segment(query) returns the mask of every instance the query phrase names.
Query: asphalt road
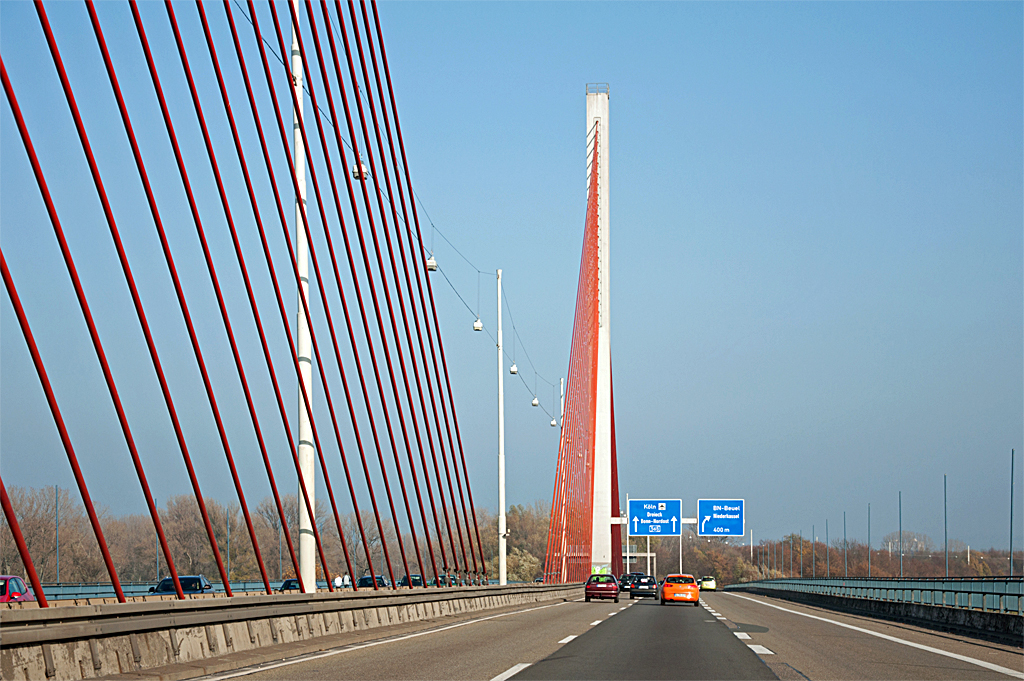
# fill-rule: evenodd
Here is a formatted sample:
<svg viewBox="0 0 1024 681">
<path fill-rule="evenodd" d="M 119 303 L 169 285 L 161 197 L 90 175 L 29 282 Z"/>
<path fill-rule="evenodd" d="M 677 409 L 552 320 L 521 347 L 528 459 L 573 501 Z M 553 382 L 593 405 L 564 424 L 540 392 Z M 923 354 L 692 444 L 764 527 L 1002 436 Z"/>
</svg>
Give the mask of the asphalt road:
<svg viewBox="0 0 1024 681">
<path fill-rule="evenodd" d="M 602 623 L 586 635 L 570 642 L 558 651 L 515 675 L 516 681 L 531 679 L 717 679 L 753 680 L 778 678 L 745 643 L 702 608 L 680 603 L 661 606 L 657 601 L 645 598 L 637 601 L 635 606 Z"/>
<path fill-rule="evenodd" d="M 371 630 L 326 651 L 230 673 L 256 679 L 491 679 L 776 679 L 1024 679 L 1024 656 L 1022 650 L 907 626 L 743 594 L 703 593 L 702 608 L 679 604 L 663 606 L 652 600 L 556 603 L 459 618 L 444 618 L 395 631 Z"/>
<path fill-rule="evenodd" d="M 731 630 L 749 636 L 745 643 L 763 646 L 762 658 L 781 679 L 1024 679 L 1024 652 L 1020 649 L 898 623 L 842 613 L 749 594 L 704 592 L 701 600 L 722 619 L 718 621 Z"/>
</svg>

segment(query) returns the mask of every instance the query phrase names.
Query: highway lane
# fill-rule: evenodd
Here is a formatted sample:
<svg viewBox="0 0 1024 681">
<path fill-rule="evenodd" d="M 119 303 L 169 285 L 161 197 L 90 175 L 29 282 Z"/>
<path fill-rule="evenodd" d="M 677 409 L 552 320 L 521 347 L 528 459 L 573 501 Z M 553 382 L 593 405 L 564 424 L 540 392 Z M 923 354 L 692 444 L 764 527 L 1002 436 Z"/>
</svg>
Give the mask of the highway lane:
<svg viewBox="0 0 1024 681">
<path fill-rule="evenodd" d="M 446 618 L 391 630 L 356 632 L 336 639 L 331 649 L 210 678 L 225 679 L 243 674 L 252 679 L 501 679 L 786 679 L 1024 679 L 1024 657 L 1021 650 L 903 625 L 743 594 L 703 593 L 700 608 L 678 604 L 663 606 L 650 599 L 619 602 L 560 602 L 473 616 Z"/>
<path fill-rule="evenodd" d="M 443 618 L 413 632 L 346 645 L 297 660 L 287 660 L 262 666 L 262 670 L 242 670 L 209 678 L 224 679 L 247 672 L 245 679 L 358 679 L 370 681 L 389 679 L 491 679 L 518 665 L 527 664 L 543 659 L 563 646 L 570 637 L 585 635 L 602 623 L 630 609 L 630 602 L 597 601 L 585 603 L 581 600 L 572 602 L 559 602 L 493 614 L 483 613 L 471 618 Z M 388 636 L 387 630 L 380 630 L 378 636 Z"/>
<path fill-rule="evenodd" d="M 761 657 L 781 679 L 1024 679 L 1024 654 L 1020 649 L 898 623 L 842 613 L 749 594 L 703 592 L 702 600 L 722 625 L 744 638 L 745 643 L 762 647 Z"/>
<path fill-rule="evenodd" d="M 633 607 L 614 618 L 599 625 L 585 635 L 570 642 L 556 652 L 512 676 L 516 681 L 540 679 L 777 679 L 776 675 L 744 642 L 735 637 L 731 630 L 703 609 L 686 604 L 660 605 L 656 600 L 642 599 Z"/>
</svg>

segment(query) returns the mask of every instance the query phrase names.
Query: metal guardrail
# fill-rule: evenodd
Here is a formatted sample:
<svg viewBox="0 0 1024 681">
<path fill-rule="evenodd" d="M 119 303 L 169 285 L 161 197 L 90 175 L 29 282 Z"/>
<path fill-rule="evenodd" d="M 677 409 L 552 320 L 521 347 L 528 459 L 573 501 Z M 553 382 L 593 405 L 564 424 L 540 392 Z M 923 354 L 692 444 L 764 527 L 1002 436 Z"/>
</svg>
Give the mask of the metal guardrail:
<svg viewBox="0 0 1024 681">
<path fill-rule="evenodd" d="M 43 591 L 48 600 L 61 600 L 103 598 L 117 598 L 112 583 L 102 583 L 42 583 Z M 121 582 L 123 592 L 126 597 L 146 596 L 150 595 L 149 588 L 156 586 L 157 582 Z M 232 592 L 236 594 L 249 593 L 264 593 L 264 585 L 262 581 L 231 581 Z M 222 582 L 212 582 L 212 593 L 223 594 L 224 590 Z M 284 581 L 271 581 L 270 585 L 275 592 L 281 587 Z M 317 583 L 318 590 L 328 590 L 327 582 L 320 579 Z M 490 580 L 489 585 L 498 585 L 498 580 Z M 351 590 L 350 583 L 344 590 Z M 509 584 L 518 584 L 521 582 L 509 582 Z"/>
<path fill-rule="evenodd" d="M 1024 577 L 984 577 L 978 578 L 924 579 L 877 579 L 857 578 L 835 579 L 783 579 L 754 581 L 726 586 L 723 590 L 741 590 L 757 588 L 850 598 L 940 606 L 1020 615 L 1024 615 Z"/>
<path fill-rule="evenodd" d="M 42 583 L 43 591 L 48 600 L 84 599 L 89 598 L 115 598 L 116 596 L 112 583 Z M 123 592 L 126 597 L 149 595 L 149 589 L 156 586 L 158 582 L 121 582 Z M 234 593 L 253 592 L 264 592 L 264 586 L 262 581 L 231 581 L 231 588 Z M 219 582 L 211 582 L 213 593 L 224 593 L 223 583 Z M 271 581 L 271 586 L 276 592 L 281 586 L 283 581 Z M 318 589 L 327 589 L 327 582 L 322 580 L 317 582 Z"/>
</svg>

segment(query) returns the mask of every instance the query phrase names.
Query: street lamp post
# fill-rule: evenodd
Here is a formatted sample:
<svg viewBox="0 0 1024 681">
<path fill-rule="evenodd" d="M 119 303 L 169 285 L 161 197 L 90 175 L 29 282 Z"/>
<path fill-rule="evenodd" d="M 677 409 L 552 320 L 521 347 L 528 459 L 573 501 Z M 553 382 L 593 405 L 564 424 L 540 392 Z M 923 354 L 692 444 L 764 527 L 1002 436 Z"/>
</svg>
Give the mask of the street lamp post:
<svg viewBox="0 0 1024 681">
<path fill-rule="evenodd" d="M 499 268 L 497 273 L 497 359 L 498 381 L 498 466 L 499 496 L 499 585 L 507 585 L 507 546 L 505 486 L 504 416 L 504 404 L 503 383 L 504 367 L 502 353 L 502 307 L 501 282 L 502 272 Z"/>
</svg>

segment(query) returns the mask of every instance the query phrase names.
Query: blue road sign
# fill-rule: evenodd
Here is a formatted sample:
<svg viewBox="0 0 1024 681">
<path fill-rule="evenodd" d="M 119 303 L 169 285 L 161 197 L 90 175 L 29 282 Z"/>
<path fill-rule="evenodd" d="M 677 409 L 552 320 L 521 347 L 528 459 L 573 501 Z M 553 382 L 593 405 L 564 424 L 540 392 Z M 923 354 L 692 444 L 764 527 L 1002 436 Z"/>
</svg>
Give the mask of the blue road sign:
<svg viewBox="0 0 1024 681">
<path fill-rule="evenodd" d="M 700 499 L 698 503 L 697 526 L 699 536 L 745 536 L 744 500 L 710 500 Z"/>
<path fill-rule="evenodd" d="M 681 535 L 682 523 L 681 500 L 677 499 L 660 500 L 638 499 L 629 499 L 628 508 L 628 534 L 632 536 L 672 536 Z"/>
</svg>

